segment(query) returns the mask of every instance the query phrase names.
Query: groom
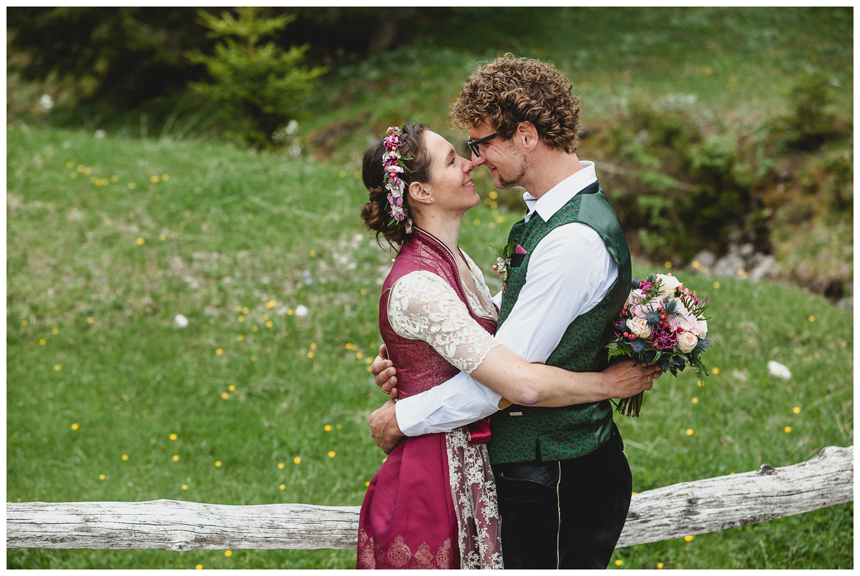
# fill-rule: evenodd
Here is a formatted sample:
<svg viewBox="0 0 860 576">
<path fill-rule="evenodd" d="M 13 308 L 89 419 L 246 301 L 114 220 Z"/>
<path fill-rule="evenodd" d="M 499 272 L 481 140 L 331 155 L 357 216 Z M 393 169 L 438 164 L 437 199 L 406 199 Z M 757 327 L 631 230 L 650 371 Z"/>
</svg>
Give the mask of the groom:
<svg viewBox="0 0 860 576">
<path fill-rule="evenodd" d="M 553 66 L 534 60 L 518 59 L 509 54 L 478 69 L 468 79 L 451 111 L 456 126 L 468 128 L 473 165 L 486 165 L 497 188 L 524 187 L 528 214 L 512 228 L 508 242 L 521 254 L 508 264 L 496 338 L 527 361 L 540 362 L 574 371 L 602 371 L 607 365 L 605 345 L 631 287 L 630 253 L 616 214 L 598 185 L 593 163 L 577 159 L 579 105 L 568 81 Z M 390 451 L 400 437 L 447 431 L 491 414 L 492 440 L 488 446 L 496 482 L 503 525 L 502 540 L 505 568 L 606 568 L 626 519 L 631 497 L 632 479 L 609 400 L 554 409 L 512 405 L 499 411 L 507 402 L 463 373 L 420 395 L 384 405 L 370 417 L 371 434 L 383 450 Z M 378 356 L 371 369 L 378 383 L 390 390 L 391 363 Z"/>
</svg>

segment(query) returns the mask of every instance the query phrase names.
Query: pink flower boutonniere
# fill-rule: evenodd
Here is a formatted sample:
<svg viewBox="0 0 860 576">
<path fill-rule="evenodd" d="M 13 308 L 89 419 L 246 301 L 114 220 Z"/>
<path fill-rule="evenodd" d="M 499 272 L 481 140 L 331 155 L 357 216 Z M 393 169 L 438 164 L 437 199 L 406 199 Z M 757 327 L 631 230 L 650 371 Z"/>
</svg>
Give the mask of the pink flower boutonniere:
<svg viewBox="0 0 860 576">
<path fill-rule="evenodd" d="M 501 254 L 497 257 L 496 264 L 493 265 L 493 270 L 501 277 L 503 282 L 507 281 L 509 271 L 509 267 L 519 267 L 522 263 L 525 257 L 528 252 L 519 243 L 515 246 L 509 243 L 501 250 Z"/>
</svg>

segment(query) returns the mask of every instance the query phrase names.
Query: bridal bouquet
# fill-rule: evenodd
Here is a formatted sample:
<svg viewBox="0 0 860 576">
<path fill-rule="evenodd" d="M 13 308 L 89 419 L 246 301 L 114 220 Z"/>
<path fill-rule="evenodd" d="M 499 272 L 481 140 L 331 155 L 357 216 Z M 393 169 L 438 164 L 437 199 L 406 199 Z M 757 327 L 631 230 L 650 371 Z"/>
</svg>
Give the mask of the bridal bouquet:
<svg viewBox="0 0 860 576">
<path fill-rule="evenodd" d="M 704 313 L 710 299 L 709 295 L 700 301 L 679 279 L 671 274 L 649 274 L 645 280 L 632 280 L 632 290 L 622 311 L 615 323 L 616 330 L 607 347 L 609 359 L 632 359 L 638 362 L 657 363 L 663 372 L 670 372 L 675 375 L 689 364 L 694 367 L 699 376 L 706 377 L 707 370 L 700 357 L 713 341 L 707 337 L 708 325 Z M 638 417 L 645 392 L 620 401 L 615 410 L 626 416 Z"/>
</svg>

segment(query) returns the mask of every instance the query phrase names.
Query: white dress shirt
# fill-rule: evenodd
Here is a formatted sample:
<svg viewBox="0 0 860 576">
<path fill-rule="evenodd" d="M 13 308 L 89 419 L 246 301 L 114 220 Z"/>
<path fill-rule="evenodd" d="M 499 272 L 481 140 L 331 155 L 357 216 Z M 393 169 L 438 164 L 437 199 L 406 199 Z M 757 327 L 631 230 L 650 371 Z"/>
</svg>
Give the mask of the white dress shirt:
<svg viewBox="0 0 860 576">
<path fill-rule="evenodd" d="M 545 362 L 558 345 L 566 329 L 578 316 L 594 307 L 605 297 L 618 275 L 617 267 L 599 234 L 590 226 L 579 223 L 570 223 L 556 228 L 544 237 L 532 251 L 524 285 L 506 320 L 499 328 L 495 337 L 510 350 L 529 362 Z M 420 394 L 398 401 L 395 407 L 398 425 L 403 433 L 408 436 L 447 431 L 483 418 L 497 411 L 501 396 L 476 381 L 467 374 L 461 372 L 442 384 Z M 593 162 L 581 161 L 583 168 L 558 184 L 539 199 L 525 192 L 524 197 L 528 208 L 527 221 L 536 215 L 546 222 L 578 193 L 597 180 Z M 494 300 L 499 304 L 500 293 Z"/>
</svg>

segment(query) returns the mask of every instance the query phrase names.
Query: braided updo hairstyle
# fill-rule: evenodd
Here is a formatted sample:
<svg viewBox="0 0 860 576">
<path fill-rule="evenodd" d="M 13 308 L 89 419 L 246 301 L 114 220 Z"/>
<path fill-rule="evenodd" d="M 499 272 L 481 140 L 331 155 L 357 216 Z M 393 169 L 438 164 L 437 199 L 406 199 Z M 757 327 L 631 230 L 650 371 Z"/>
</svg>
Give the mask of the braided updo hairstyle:
<svg viewBox="0 0 860 576">
<path fill-rule="evenodd" d="M 361 216 L 367 228 L 376 232 L 378 242 L 380 233 L 392 244 L 400 246 L 408 239 L 407 220 L 393 221 L 388 203 L 388 191 L 385 187 L 385 170 L 383 166 L 384 144 L 381 138 L 369 147 L 364 154 L 362 168 L 363 182 L 369 193 L 369 201 L 361 208 Z M 425 183 L 429 181 L 431 159 L 424 145 L 425 127 L 420 124 L 406 124 L 402 127 L 400 139 L 402 144 L 398 151 L 403 159 L 412 158 L 403 162 L 408 169 L 399 175 L 408 189 L 409 184 L 413 182 Z M 409 206 L 409 194 L 405 189 L 403 197 L 403 208 L 409 219 L 412 215 L 412 210 Z"/>
</svg>

